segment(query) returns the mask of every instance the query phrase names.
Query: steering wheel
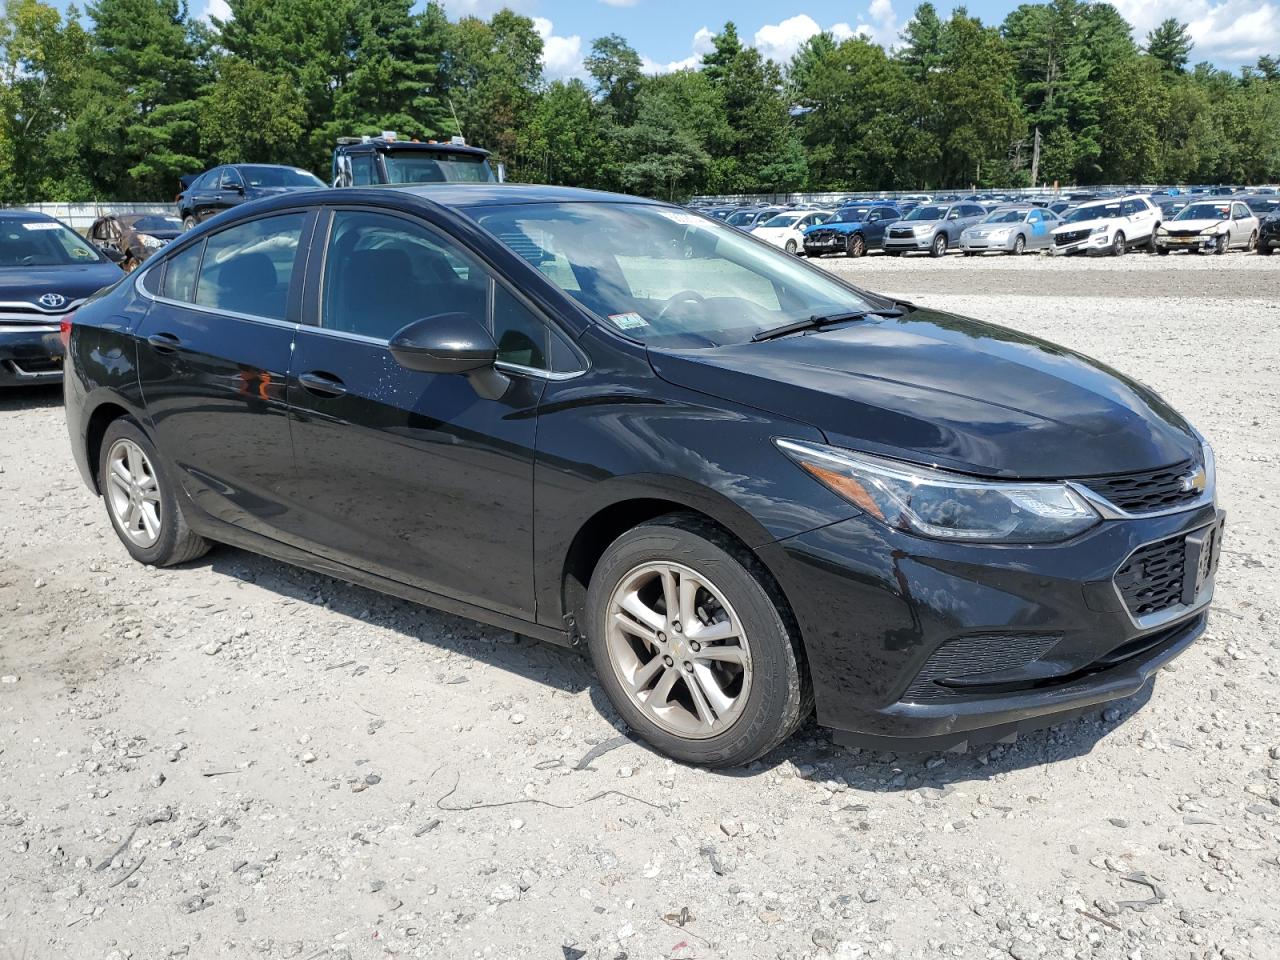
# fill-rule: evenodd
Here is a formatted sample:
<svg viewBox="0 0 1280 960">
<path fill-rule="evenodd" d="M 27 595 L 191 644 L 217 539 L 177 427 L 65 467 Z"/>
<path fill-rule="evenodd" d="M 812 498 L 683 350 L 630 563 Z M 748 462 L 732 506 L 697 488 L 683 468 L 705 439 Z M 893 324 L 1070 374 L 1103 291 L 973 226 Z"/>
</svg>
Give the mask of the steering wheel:
<svg viewBox="0 0 1280 960">
<path fill-rule="evenodd" d="M 701 303 L 705 301 L 705 297 L 695 290 L 687 289 L 677 292 L 667 299 L 655 318 L 655 322 L 664 319 L 670 309 L 677 303 Z"/>
</svg>

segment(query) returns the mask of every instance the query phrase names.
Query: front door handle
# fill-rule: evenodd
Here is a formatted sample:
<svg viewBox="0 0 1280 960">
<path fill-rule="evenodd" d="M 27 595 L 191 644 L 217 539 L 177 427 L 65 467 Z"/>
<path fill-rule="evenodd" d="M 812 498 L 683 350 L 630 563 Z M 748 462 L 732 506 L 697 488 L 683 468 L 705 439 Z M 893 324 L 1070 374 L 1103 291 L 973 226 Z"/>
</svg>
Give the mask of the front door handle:
<svg viewBox="0 0 1280 960">
<path fill-rule="evenodd" d="M 181 344 L 181 340 L 176 336 L 172 334 L 163 332 L 148 336 L 147 341 L 157 352 L 169 354 L 174 353 Z"/>
<path fill-rule="evenodd" d="M 315 371 L 309 371 L 299 375 L 298 382 L 309 392 L 320 397 L 333 398 L 343 396 L 348 392 L 344 383 L 337 377 L 326 373 Z"/>
</svg>

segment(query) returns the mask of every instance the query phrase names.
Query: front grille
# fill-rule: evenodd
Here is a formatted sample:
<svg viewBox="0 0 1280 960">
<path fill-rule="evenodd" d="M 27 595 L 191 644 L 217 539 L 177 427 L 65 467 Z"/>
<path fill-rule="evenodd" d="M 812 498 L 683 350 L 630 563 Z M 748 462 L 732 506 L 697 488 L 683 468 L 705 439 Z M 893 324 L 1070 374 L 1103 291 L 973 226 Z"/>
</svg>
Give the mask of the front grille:
<svg viewBox="0 0 1280 960">
<path fill-rule="evenodd" d="M 1059 233 L 1055 234 L 1054 239 L 1055 244 L 1060 246 L 1078 242 L 1084 240 L 1089 236 L 1091 231 L 1086 229 Z"/>
<path fill-rule="evenodd" d="M 820 231 L 810 231 L 804 235 L 804 242 L 807 244 L 824 244 L 836 239 L 836 232 L 831 230 L 822 230 Z"/>
<path fill-rule="evenodd" d="M 1145 546 L 1134 552 L 1115 575 L 1114 580 L 1130 613 L 1137 617 L 1161 612 L 1181 604 L 1183 596 L 1186 549 L 1184 537 L 1178 537 Z"/>
<path fill-rule="evenodd" d="M 1199 232 L 1195 230 L 1179 230 L 1169 229 L 1167 232 L 1170 237 L 1183 238 L 1189 238 L 1198 236 Z"/>
<path fill-rule="evenodd" d="M 1185 482 L 1197 469 L 1189 459 L 1173 466 L 1151 471 L 1123 475 L 1082 479 L 1079 483 L 1120 509 L 1133 513 L 1146 513 L 1170 508 L 1199 499 L 1204 492 Z"/>
<path fill-rule="evenodd" d="M 888 231 L 889 235 L 894 238 L 905 239 L 914 237 L 914 231 L 909 228 L 895 228 Z"/>
<path fill-rule="evenodd" d="M 916 702 L 950 698 L 969 691 L 953 689 L 940 682 L 950 679 L 968 678 L 972 681 L 984 674 L 1004 673 L 1027 665 L 1040 658 L 1062 639 L 1060 634 L 1001 634 L 970 635 L 948 641 L 938 648 L 925 664 L 902 698 L 907 701 Z"/>
</svg>

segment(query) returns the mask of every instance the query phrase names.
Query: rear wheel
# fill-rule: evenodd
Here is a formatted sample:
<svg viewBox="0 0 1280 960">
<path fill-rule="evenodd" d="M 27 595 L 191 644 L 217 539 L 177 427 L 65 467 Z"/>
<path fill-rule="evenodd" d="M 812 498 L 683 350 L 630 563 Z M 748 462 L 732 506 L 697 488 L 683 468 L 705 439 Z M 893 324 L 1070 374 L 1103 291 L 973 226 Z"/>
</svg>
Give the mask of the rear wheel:
<svg viewBox="0 0 1280 960">
<path fill-rule="evenodd" d="M 713 525 L 694 515 L 675 514 L 646 523 L 623 534 L 604 553 L 592 577 L 587 599 L 588 645 L 601 685 L 626 723 L 653 746 L 677 760 L 704 766 L 734 766 L 756 759 L 785 740 L 813 710 L 797 629 L 771 578 L 754 556 Z"/>
<path fill-rule="evenodd" d="M 124 416 L 108 425 L 103 438 L 99 463 L 99 487 L 114 529 L 127 550 L 137 562 L 157 566 L 168 566 L 192 560 L 208 551 L 210 543 L 190 530 L 178 506 L 175 485 L 169 480 L 149 439 L 135 420 Z"/>
<path fill-rule="evenodd" d="M 847 240 L 846 251 L 847 256 L 854 258 L 862 257 L 866 252 L 866 248 L 865 241 L 861 234 L 854 234 Z"/>
<path fill-rule="evenodd" d="M 948 239 L 945 233 L 938 233 L 935 238 L 930 249 L 930 254 L 935 258 L 943 257 L 947 253 L 948 245 Z"/>
</svg>

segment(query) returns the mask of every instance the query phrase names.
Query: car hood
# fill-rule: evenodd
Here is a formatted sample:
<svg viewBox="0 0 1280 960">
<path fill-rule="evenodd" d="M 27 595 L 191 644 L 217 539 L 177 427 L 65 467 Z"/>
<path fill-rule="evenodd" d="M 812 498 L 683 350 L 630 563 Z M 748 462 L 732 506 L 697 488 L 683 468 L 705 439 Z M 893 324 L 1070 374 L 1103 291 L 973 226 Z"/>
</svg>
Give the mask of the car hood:
<svg viewBox="0 0 1280 960">
<path fill-rule="evenodd" d="M 1036 338 L 975 320 L 917 309 L 905 318 L 871 318 L 819 333 L 699 350 L 649 349 L 654 372 L 671 383 L 813 425 L 836 445 L 993 477 L 1062 478 L 1133 472 L 1166 466 L 1199 456 L 1200 444 L 1187 422 L 1151 390 L 1088 358 Z"/>
<path fill-rule="evenodd" d="M 984 234 L 1005 230 L 1012 230 L 1017 228 L 1022 225 L 1025 221 L 1016 221 L 1018 222 L 996 223 L 981 223 L 972 225 L 966 228 L 963 232 L 967 233 Z"/>
<path fill-rule="evenodd" d="M 97 262 L 80 265 L 16 267 L 0 267 L 0 301 L 34 303 L 44 294 L 56 294 L 65 297 L 68 304 L 78 301 L 119 280 L 123 275 L 120 268 L 109 262 Z"/>
<path fill-rule="evenodd" d="M 1107 218 L 1099 218 L 1097 219 L 1084 220 L 1061 224 L 1053 229 L 1053 233 L 1069 232 L 1073 232 L 1081 230 L 1091 230 L 1099 226 L 1105 226 L 1112 227 L 1116 224 L 1115 220 Z"/>
<path fill-rule="evenodd" d="M 1202 218 L 1200 219 L 1178 220 L 1167 221 L 1163 225 L 1166 230 L 1173 231 L 1201 231 L 1214 228 L 1226 228 L 1229 224 L 1229 220 Z"/>
<path fill-rule="evenodd" d="M 838 233 L 848 233 L 860 231 L 865 225 L 865 221 L 852 222 L 844 221 L 839 222 L 831 222 L 820 224 L 816 224 L 806 228 L 805 233 L 820 230 L 831 230 Z"/>
</svg>

